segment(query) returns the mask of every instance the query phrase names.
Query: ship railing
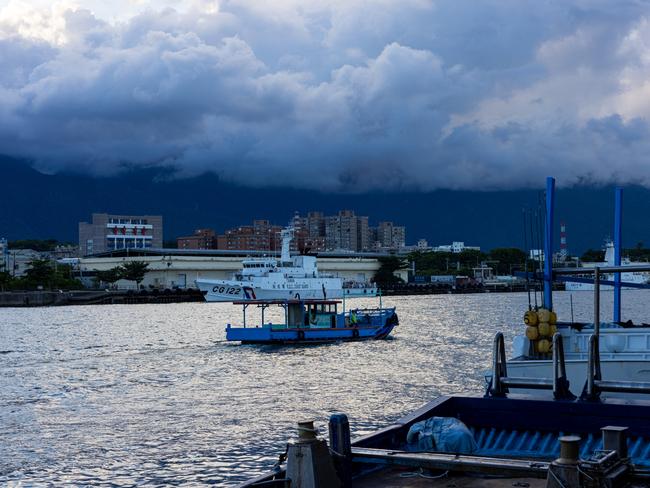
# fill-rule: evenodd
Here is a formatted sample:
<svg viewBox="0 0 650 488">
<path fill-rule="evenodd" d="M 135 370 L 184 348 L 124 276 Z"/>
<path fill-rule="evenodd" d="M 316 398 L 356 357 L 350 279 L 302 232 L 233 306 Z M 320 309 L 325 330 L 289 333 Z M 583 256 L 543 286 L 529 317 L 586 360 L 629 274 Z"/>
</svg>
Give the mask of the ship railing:
<svg viewBox="0 0 650 488">
<path fill-rule="evenodd" d="M 602 375 L 600 357 L 599 336 L 594 334 L 590 336 L 589 340 L 588 357 L 588 374 L 586 384 L 581 399 L 591 401 L 599 401 L 601 392 L 633 393 L 636 394 L 650 394 L 650 382 L 643 382 L 612 380 L 603 380 Z"/>
<path fill-rule="evenodd" d="M 590 274 L 594 275 L 593 284 L 594 282 L 594 325 L 595 335 L 598 336 L 600 331 L 600 287 L 602 283 L 601 275 L 605 273 L 647 272 L 650 272 L 650 265 L 643 265 L 639 266 L 596 266 L 593 268 L 557 268 L 553 270 L 553 275 L 569 275 Z M 636 288 L 650 288 L 650 284 L 643 285 L 639 284 L 620 282 L 620 275 L 613 284 L 616 286 L 628 286 Z M 620 320 L 620 299 L 615 296 L 614 304 L 615 314 L 619 318 L 614 320 Z"/>
<path fill-rule="evenodd" d="M 576 398 L 569 389 L 569 384 L 566 373 L 565 358 L 562 336 L 558 333 L 554 334 L 552 341 L 552 354 L 553 376 L 549 378 L 509 377 L 507 373 L 507 360 L 505 352 L 505 345 L 503 333 L 498 332 L 494 339 L 492 379 L 485 396 L 500 397 L 506 397 L 510 389 L 535 389 L 552 390 L 554 398 L 560 400 L 572 400 Z"/>
</svg>

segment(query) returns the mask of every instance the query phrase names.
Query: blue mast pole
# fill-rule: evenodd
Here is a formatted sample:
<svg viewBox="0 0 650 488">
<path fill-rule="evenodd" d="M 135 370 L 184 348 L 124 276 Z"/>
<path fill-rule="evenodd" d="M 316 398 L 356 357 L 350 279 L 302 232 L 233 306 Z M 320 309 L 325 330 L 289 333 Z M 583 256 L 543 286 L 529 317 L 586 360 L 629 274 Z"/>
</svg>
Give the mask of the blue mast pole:
<svg viewBox="0 0 650 488">
<path fill-rule="evenodd" d="M 554 199 L 555 179 L 551 177 L 547 177 L 546 184 L 546 216 L 545 229 L 544 252 L 544 309 L 553 310 L 552 295 L 552 287 L 553 277 L 552 273 L 553 257 L 553 235 L 554 213 Z"/>
<path fill-rule="evenodd" d="M 622 228 L 622 188 L 618 187 L 615 190 L 615 201 L 614 224 L 614 266 L 621 266 Z M 620 322 L 621 318 L 621 272 L 616 272 L 614 278 L 614 296 L 613 319 L 614 322 Z"/>
</svg>

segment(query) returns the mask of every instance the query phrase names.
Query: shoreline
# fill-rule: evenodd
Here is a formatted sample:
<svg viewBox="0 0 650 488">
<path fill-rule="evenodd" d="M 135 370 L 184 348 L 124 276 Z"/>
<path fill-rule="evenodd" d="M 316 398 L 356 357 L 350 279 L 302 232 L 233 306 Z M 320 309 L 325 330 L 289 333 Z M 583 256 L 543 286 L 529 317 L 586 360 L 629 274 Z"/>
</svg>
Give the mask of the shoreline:
<svg viewBox="0 0 650 488">
<path fill-rule="evenodd" d="M 185 290 L 143 290 L 139 291 L 129 290 L 105 290 L 47 291 L 22 291 L 0 292 L 0 308 L 7 307 L 33 307 L 56 306 L 111 304 L 171 303 L 192 302 L 204 301 L 203 295 L 199 290 L 189 289 Z"/>
<path fill-rule="evenodd" d="M 56 306 L 85 305 L 118 304 L 172 303 L 195 302 L 205 302 L 204 296 L 198 289 L 168 290 L 105 290 L 47 291 L 16 291 L 0 292 L 0 308 L 11 307 L 33 307 Z M 441 294 L 509 293 L 526 291 L 526 286 L 490 287 L 446 287 L 424 284 L 415 284 L 411 283 L 382 289 L 382 296 L 434 295 Z M 565 288 L 561 285 L 554 290 L 561 290 Z"/>
</svg>

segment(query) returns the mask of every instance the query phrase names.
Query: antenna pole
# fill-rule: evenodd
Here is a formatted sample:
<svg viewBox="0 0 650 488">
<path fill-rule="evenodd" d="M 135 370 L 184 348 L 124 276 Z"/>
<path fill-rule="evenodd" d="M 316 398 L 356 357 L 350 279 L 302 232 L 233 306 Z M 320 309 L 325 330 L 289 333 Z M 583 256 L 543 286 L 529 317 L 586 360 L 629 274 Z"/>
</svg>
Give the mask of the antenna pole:
<svg viewBox="0 0 650 488">
<path fill-rule="evenodd" d="M 533 213 L 531 209 L 530 220 L 530 226 L 531 246 L 535 246 L 534 231 L 533 220 Z M 534 293 L 535 311 L 538 307 L 537 296 L 537 280 L 533 280 L 534 287 Z M 537 265 L 536 261 L 540 258 L 538 254 L 537 259 L 533 255 L 533 261 L 534 273 L 537 274 Z"/>
<path fill-rule="evenodd" d="M 544 254 L 544 307 L 549 310 L 553 310 L 552 295 L 553 271 L 552 272 L 553 258 L 553 225 L 554 201 L 555 179 L 548 176 L 546 191 L 546 206 Z"/>
<path fill-rule="evenodd" d="M 618 187 L 615 190 L 614 235 L 614 266 L 621 266 L 622 225 L 622 188 Z M 613 322 L 617 323 L 621 321 L 621 273 L 617 271 L 614 275 L 614 297 Z"/>
<path fill-rule="evenodd" d="M 522 210 L 523 219 L 524 241 L 524 249 L 526 253 L 525 262 L 524 261 L 525 266 L 526 280 L 526 288 L 528 299 L 528 310 L 531 310 L 531 299 L 529 282 L 528 269 L 528 262 L 529 252 L 527 240 L 526 212 L 524 207 Z"/>
</svg>

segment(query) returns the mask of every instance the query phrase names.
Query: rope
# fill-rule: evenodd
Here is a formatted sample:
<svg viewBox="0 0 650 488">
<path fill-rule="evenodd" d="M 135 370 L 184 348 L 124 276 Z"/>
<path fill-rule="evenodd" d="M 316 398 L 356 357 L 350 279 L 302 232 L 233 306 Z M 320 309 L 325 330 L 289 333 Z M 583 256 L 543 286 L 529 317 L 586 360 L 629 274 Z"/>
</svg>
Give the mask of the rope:
<svg viewBox="0 0 650 488">
<path fill-rule="evenodd" d="M 447 471 L 439 475 L 433 476 L 424 474 L 423 468 L 421 468 L 417 471 L 409 472 L 400 474 L 399 477 L 404 478 L 412 478 L 417 477 L 429 479 L 440 479 L 448 476 L 449 472 Z"/>
<path fill-rule="evenodd" d="M 277 462 L 273 465 L 273 469 L 275 470 L 279 469 L 282 464 L 286 461 L 288 453 L 288 445 L 287 445 L 284 452 L 280 454 Z"/>
<path fill-rule="evenodd" d="M 556 475 L 551 468 L 548 471 L 555 480 L 559 484 L 561 488 L 567 488 L 564 484 Z"/>
</svg>

